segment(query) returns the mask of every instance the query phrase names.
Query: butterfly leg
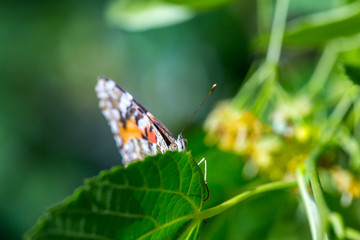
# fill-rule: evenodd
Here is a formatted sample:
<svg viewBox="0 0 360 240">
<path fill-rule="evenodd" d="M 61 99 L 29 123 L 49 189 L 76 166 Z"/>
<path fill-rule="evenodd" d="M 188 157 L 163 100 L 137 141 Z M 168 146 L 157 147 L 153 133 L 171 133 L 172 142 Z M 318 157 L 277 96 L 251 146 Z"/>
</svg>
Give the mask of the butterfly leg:
<svg viewBox="0 0 360 240">
<path fill-rule="evenodd" d="M 202 201 L 206 201 L 209 197 L 209 190 L 207 182 L 206 178 L 207 180 L 207 162 L 205 158 L 204 158 L 197 164 L 200 165 L 203 161 L 205 166 L 204 171 L 204 180 L 207 191 L 207 197 Z"/>
</svg>

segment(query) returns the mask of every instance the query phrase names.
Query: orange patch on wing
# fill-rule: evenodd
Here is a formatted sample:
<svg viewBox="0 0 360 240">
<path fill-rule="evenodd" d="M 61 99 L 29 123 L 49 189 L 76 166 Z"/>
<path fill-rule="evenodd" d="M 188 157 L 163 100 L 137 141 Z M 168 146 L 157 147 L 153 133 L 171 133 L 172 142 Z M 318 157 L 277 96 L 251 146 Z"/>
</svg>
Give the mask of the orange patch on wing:
<svg viewBox="0 0 360 240">
<path fill-rule="evenodd" d="M 136 119 L 132 118 L 126 122 L 126 128 L 122 127 L 124 126 L 119 126 L 120 128 L 120 132 L 121 136 L 123 139 L 124 143 L 128 142 L 129 140 L 136 139 L 146 139 L 146 137 L 148 141 L 156 144 L 157 142 L 157 137 L 154 130 L 150 130 L 150 125 L 146 126 L 146 128 L 142 131 L 136 123 Z"/>
<path fill-rule="evenodd" d="M 121 136 L 123 139 L 124 143 L 125 143 L 130 140 L 135 139 L 142 139 L 142 135 L 143 133 L 136 123 L 135 119 L 133 118 L 130 119 L 130 120 L 126 122 L 126 128 L 125 128 L 122 126 L 120 126 L 120 132 Z"/>
<path fill-rule="evenodd" d="M 147 127 L 148 139 L 150 142 L 157 144 L 157 138 L 155 132 L 153 131 L 154 130 L 150 131 L 150 127 Z"/>
</svg>

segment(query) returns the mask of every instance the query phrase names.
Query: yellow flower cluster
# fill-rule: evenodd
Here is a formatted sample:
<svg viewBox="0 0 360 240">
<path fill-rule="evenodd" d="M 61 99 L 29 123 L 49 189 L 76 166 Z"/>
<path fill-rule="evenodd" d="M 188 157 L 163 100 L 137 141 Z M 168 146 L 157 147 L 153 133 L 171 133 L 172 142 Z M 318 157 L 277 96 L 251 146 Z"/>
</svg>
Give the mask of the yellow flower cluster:
<svg viewBox="0 0 360 240">
<path fill-rule="evenodd" d="M 223 150 L 231 150 L 243 154 L 250 154 L 253 150 L 255 143 L 259 141 L 267 127 L 263 125 L 261 121 L 258 120 L 254 114 L 249 111 L 239 111 L 232 107 L 228 101 L 224 101 L 219 103 L 215 109 L 211 112 L 206 121 L 204 126 L 208 133 L 208 134 L 205 140 L 208 143 L 218 143 L 219 148 Z"/>
<path fill-rule="evenodd" d="M 291 123 L 291 121 L 277 114 L 273 118 L 271 126 L 263 122 L 250 111 L 240 111 L 232 106 L 230 102 L 225 101 L 218 104 L 215 109 L 211 112 L 206 121 L 204 127 L 208 134 L 205 140 L 208 145 L 217 144 L 220 149 L 233 151 L 245 157 L 262 174 L 264 174 L 273 180 L 294 178 L 297 166 L 305 160 L 310 152 L 311 148 L 311 139 L 309 136 L 314 134 L 310 128 L 304 125 L 296 126 Z"/>
<path fill-rule="evenodd" d="M 349 198 L 359 198 L 360 196 L 360 178 L 359 176 L 355 176 L 354 174 L 339 167 L 335 167 L 330 171 L 333 179 L 334 184 L 338 191 L 349 196 L 351 197 Z"/>
</svg>

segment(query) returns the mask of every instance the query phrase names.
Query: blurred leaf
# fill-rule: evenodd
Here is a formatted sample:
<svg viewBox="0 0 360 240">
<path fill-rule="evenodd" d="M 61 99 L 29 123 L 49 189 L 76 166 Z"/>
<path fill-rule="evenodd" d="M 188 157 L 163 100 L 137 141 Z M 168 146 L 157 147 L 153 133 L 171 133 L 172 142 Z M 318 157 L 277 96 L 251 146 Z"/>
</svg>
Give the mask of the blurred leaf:
<svg viewBox="0 0 360 240">
<path fill-rule="evenodd" d="M 234 0 L 163 0 L 166 2 L 182 5 L 185 5 L 194 9 L 200 10 L 211 9 L 225 5 L 236 1 Z"/>
<path fill-rule="evenodd" d="M 60 204 L 51 209 L 41 217 L 37 225 L 26 234 L 26 239 L 72 239 L 76 238 L 119 239 L 130 239 L 152 237 L 156 239 L 187 237 L 197 238 L 197 229 L 201 220 L 193 221 L 194 214 L 201 209 L 205 192 L 203 177 L 200 169 L 188 153 L 167 152 L 166 154 L 149 157 L 142 161 L 135 162 L 126 168 L 119 166 L 115 167 L 109 171 L 104 171 L 97 177 L 87 180 L 85 185 L 77 190 L 75 194 Z"/>
<path fill-rule="evenodd" d="M 109 22 L 119 26 L 124 29 L 130 31 L 140 31 L 169 26 L 186 21 L 194 17 L 194 12 L 189 8 L 184 6 L 158 1 L 127 0 L 120 0 L 112 2 L 108 8 L 106 15 Z"/>
<path fill-rule="evenodd" d="M 292 0 L 291 2 L 290 0 L 289 11 L 289 15 L 297 16 L 316 12 L 323 11 L 330 9 L 333 5 L 334 4 L 332 1 L 326 0 L 319 0 L 315 1 L 311 0 Z"/>
<path fill-rule="evenodd" d="M 309 46 L 320 45 L 332 39 L 355 34 L 360 32 L 360 2 L 359 1 L 334 9 L 310 15 L 296 19 L 289 23 L 284 38 L 284 44 L 286 45 Z"/>
<path fill-rule="evenodd" d="M 354 84 L 360 85 L 360 68 L 356 66 L 348 65 L 344 65 L 345 71 L 348 76 L 350 80 L 352 80 Z"/>
<path fill-rule="evenodd" d="M 340 57 L 342 63 L 343 62 L 346 64 L 344 65 L 349 65 L 360 68 L 360 42 L 359 44 L 360 39 L 359 37 L 357 41 L 359 46 L 357 48 L 353 49 L 351 49 L 347 51 L 346 50 L 340 53 Z"/>
</svg>

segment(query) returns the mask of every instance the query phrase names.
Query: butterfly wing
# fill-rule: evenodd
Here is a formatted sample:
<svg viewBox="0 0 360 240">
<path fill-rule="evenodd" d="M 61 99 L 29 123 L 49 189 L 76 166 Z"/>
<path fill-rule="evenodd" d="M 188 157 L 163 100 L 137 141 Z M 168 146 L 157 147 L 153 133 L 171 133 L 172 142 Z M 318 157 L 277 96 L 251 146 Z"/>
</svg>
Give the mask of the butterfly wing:
<svg viewBox="0 0 360 240">
<path fill-rule="evenodd" d="M 105 77 L 99 77 L 95 90 L 99 99 L 99 105 L 103 114 L 111 128 L 118 149 L 123 159 L 123 163 L 126 167 L 131 162 L 141 159 L 148 155 L 154 155 L 160 151 L 162 153 L 168 150 L 168 145 L 163 136 L 156 126 L 147 115 L 148 111 L 142 106 L 126 91 L 120 87 L 112 80 Z"/>
</svg>

